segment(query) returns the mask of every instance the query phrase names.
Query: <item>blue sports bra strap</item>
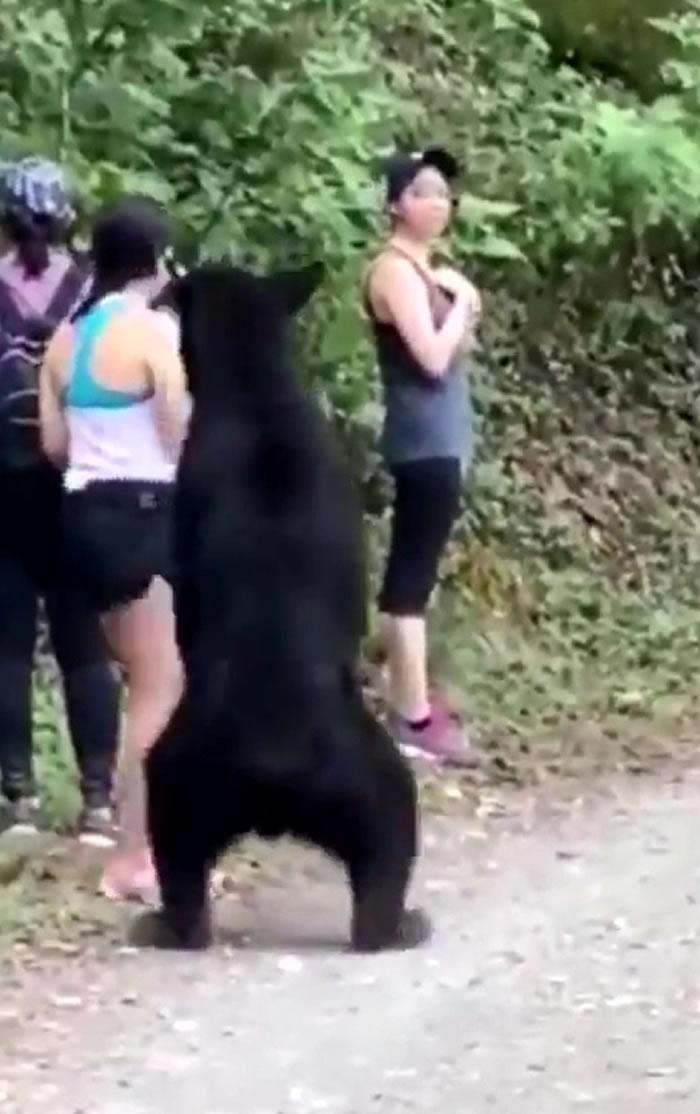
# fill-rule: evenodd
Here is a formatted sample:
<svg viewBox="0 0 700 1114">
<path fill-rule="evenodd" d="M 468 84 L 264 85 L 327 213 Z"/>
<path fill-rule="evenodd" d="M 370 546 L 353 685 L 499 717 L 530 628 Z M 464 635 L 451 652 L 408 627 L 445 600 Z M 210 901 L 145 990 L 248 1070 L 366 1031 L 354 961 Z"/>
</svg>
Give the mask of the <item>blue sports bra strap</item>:
<svg viewBox="0 0 700 1114">
<path fill-rule="evenodd" d="M 71 374 L 67 392 L 69 396 L 78 394 L 87 387 L 88 391 L 95 386 L 91 371 L 92 357 L 94 346 L 106 325 L 124 306 L 124 298 L 113 296 L 101 301 L 91 308 L 86 315 L 77 322 L 77 338 L 72 363 Z"/>
</svg>

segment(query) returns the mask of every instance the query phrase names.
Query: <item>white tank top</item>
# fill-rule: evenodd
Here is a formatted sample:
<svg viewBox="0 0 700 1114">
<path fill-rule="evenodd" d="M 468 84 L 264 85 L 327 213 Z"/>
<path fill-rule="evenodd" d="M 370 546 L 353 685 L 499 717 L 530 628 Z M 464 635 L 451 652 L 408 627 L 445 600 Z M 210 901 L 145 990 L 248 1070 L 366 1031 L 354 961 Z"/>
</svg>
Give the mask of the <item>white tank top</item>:
<svg viewBox="0 0 700 1114">
<path fill-rule="evenodd" d="M 174 481 L 177 462 L 170 456 L 157 431 L 153 399 L 103 387 L 91 377 L 91 360 L 94 343 L 110 320 L 134 301 L 135 295 L 114 294 L 104 297 L 76 324 L 76 341 L 68 384 L 65 391 L 64 407 L 69 433 L 68 463 L 63 477 L 66 491 L 77 491 L 96 481 L 113 480 L 170 483 Z M 169 335 L 176 350 L 179 346 L 179 328 L 173 316 L 165 310 L 151 310 L 160 327 Z"/>
</svg>

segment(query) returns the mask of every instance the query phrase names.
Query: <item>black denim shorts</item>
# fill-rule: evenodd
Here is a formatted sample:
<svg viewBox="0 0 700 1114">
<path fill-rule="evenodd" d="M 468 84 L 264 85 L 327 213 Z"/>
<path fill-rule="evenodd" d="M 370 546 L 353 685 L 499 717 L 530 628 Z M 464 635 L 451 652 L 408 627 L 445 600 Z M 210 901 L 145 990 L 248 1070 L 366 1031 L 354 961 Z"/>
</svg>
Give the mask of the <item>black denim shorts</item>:
<svg viewBox="0 0 700 1114">
<path fill-rule="evenodd" d="M 144 597 L 156 576 L 172 580 L 172 508 L 174 488 L 172 484 L 120 480 L 116 481 L 95 481 L 80 491 L 66 493 L 63 503 L 62 524 L 62 546 L 66 575 L 101 614 Z"/>
</svg>

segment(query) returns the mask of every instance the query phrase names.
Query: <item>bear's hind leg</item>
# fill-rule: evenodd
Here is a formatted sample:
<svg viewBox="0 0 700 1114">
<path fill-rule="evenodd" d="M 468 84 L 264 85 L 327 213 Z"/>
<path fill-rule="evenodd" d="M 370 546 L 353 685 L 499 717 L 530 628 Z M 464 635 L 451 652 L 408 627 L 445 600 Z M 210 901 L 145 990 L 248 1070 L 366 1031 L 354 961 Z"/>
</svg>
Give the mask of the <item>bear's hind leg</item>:
<svg viewBox="0 0 700 1114">
<path fill-rule="evenodd" d="M 302 834 L 338 858 L 346 865 L 353 896 L 351 947 L 364 952 L 414 948 L 427 941 L 432 932 L 430 919 L 421 909 L 406 909 L 405 901 L 418 848 L 418 818 L 417 789 L 413 772 L 380 724 L 363 705 L 361 697 L 353 692 L 344 695 L 342 714 L 336 714 L 328 736 L 328 753 L 339 756 L 322 783 L 317 781 L 314 808 L 304 810 Z"/>
<path fill-rule="evenodd" d="M 413 771 L 384 728 L 364 704 L 362 697 L 356 694 L 350 704 L 354 707 L 356 728 L 363 741 L 357 754 L 363 754 L 367 763 L 365 774 L 372 791 L 367 793 L 364 808 L 358 810 L 358 824 L 364 836 L 356 846 L 365 850 L 348 863 L 353 899 L 351 942 L 354 950 L 364 952 L 392 949 L 408 950 L 422 945 L 432 936 L 432 922 L 421 908 L 406 908 L 405 903 L 419 847 L 419 814 L 417 784 Z"/>
<path fill-rule="evenodd" d="M 161 910 L 142 916 L 135 934 L 137 943 L 154 947 L 199 950 L 209 946 L 213 938 L 210 902 L 210 873 L 219 855 L 225 847 L 230 830 L 224 834 L 218 829 L 222 813 L 216 807 L 216 800 L 223 788 L 207 771 L 206 757 L 200 742 L 191 746 L 185 736 L 185 709 L 178 709 L 167 730 L 147 757 L 146 772 L 148 796 L 148 827 L 161 896 Z"/>
<path fill-rule="evenodd" d="M 213 941 L 210 904 L 208 893 L 208 870 L 205 866 L 198 873 L 184 874 L 180 864 L 171 877 L 158 866 L 162 905 L 160 910 L 147 912 L 139 917 L 132 931 L 131 940 L 136 946 L 184 950 L 205 950 Z"/>
<path fill-rule="evenodd" d="M 173 857 L 171 851 L 160 850 L 154 845 L 154 855 L 161 893 L 162 910 L 156 915 L 160 920 L 155 946 L 188 950 L 202 950 L 210 946 L 213 941 L 213 934 L 210 895 L 210 882 L 211 864 L 201 857 L 190 854 Z"/>
<path fill-rule="evenodd" d="M 433 932 L 429 916 L 420 908 L 406 908 L 405 901 L 413 865 L 413 856 L 409 857 L 398 848 L 388 854 L 385 847 L 367 860 L 349 867 L 353 899 L 351 942 L 352 949 L 359 952 L 373 952 L 390 949 L 407 950 L 420 946 L 428 940 Z"/>
</svg>

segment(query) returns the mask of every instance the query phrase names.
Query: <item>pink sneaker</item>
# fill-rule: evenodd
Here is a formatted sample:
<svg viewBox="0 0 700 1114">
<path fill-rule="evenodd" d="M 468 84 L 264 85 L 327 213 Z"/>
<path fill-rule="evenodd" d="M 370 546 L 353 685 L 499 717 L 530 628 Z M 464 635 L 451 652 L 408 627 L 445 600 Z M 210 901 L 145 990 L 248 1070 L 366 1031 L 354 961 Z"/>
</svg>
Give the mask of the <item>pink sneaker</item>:
<svg viewBox="0 0 700 1114">
<path fill-rule="evenodd" d="M 390 715 L 389 725 L 397 743 L 403 751 L 410 755 L 420 754 L 449 766 L 473 769 L 480 765 L 480 757 L 471 744 L 466 730 L 456 715 L 448 711 L 442 703 L 437 703 L 432 706 L 430 719 L 425 727 L 416 727 L 393 711 Z"/>
</svg>

